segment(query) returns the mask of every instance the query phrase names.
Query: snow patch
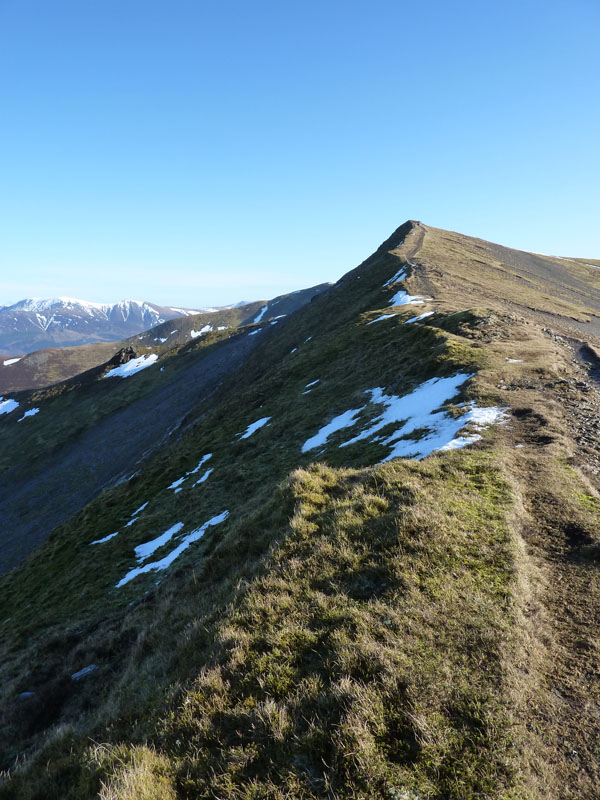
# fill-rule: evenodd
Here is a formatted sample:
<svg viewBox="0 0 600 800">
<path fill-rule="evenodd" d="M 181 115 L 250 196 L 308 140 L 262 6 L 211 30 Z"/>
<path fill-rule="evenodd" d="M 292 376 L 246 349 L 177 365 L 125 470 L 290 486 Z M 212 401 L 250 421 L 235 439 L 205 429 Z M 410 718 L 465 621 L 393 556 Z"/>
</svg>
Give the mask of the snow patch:
<svg viewBox="0 0 600 800">
<path fill-rule="evenodd" d="M 193 485 L 194 486 L 198 485 L 206 481 L 210 475 L 214 470 L 212 468 L 208 468 L 204 473 Z"/>
<path fill-rule="evenodd" d="M 117 531 L 115 532 L 110 534 L 100 539 L 92 541 L 90 544 L 92 544 L 92 545 L 106 542 L 117 536 L 119 532 Z"/>
<path fill-rule="evenodd" d="M 154 539 L 140 545 L 135 548 L 135 553 L 138 560 L 143 561 L 151 555 L 158 549 L 165 544 L 177 533 L 184 527 L 183 522 L 178 522 L 172 526 L 162 534 Z"/>
<path fill-rule="evenodd" d="M 396 283 L 406 278 L 406 266 L 403 266 L 387 281 L 383 284 L 383 288 L 387 288 L 387 287 Z"/>
<path fill-rule="evenodd" d="M 506 361 L 509 363 L 523 363 L 523 359 L 506 358 Z"/>
<path fill-rule="evenodd" d="M 270 421 L 271 417 L 264 417 L 249 425 L 246 430 L 243 434 L 238 434 L 240 440 L 245 439 L 250 437 L 254 432 L 262 427 Z"/>
<path fill-rule="evenodd" d="M 400 290 L 394 294 L 390 301 L 390 306 L 398 306 L 412 304 L 421 304 L 432 299 L 417 295 L 413 296 L 408 294 L 405 290 Z"/>
<path fill-rule="evenodd" d="M 40 408 L 34 408 L 29 410 L 17 421 L 19 422 L 23 421 L 25 418 L 34 416 L 39 413 Z"/>
<path fill-rule="evenodd" d="M 176 480 L 170 485 L 166 488 L 173 489 L 175 494 L 182 491 L 181 486 L 187 478 L 187 476 L 192 475 L 197 473 L 205 462 L 212 457 L 211 453 L 204 455 L 196 467 L 191 471 L 186 473 L 186 475 Z M 196 483 L 201 482 L 206 479 L 212 470 L 208 470 L 208 474 L 204 475 L 201 481 L 197 481 Z"/>
<path fill-rule="evenodd" d="M 191 471 L 185 474 L 189 475 L 196 474 L 200 469 L 204 463 L 212 457 L 212 453 L 208 453 L 202 457 L 197 466 Z"/>
<path fill-rule="evenodd" d="M 18 402 L 12 399 L 3 400 L 0 395 L 0 415 L 12 412 L 15 409 L 19 406 Z"/>
<path fill-rule="evenodd" d="M 207 324 L 202 327 L 199 331 L 191 330 L 190 333 L 191 338 L 196 338 L 200 336 L 205 333 L 211 332 L 213 330 L 212 326 Z"/>
<path fill-rule="evenodd" d="M 333 420 L 319 430 L 315 436 L 311 437 L 303 444 L 302 449 L 303 453 L 325 444 L 330 435 L 341 429 L 352 426 L 356 421 L 358 416 L 364 407 L 357 409 L 351 409 L 333 418 Z"/>
<path fill-rule="evenodd" d="M 131 360 L 125 364 L 119 366 L 110 370 L 104 377 L 119 377 L 126 378 L 150 366 L 156 362 L 159 357 L 155 354 L 151 354 L 147 356 L 145 355 Z"/>
<path fill-rule="evenodd" d="M 319 383 L 320 379 L 317 379 L 313 381 L 306 384 L 306 390 L 300 393 L 303 395 L 306 395 L 312 391 L 312 387 Z"/>
<path fill-rule="evenodd" d="M 79 680 L 97 669 L 97 665 L 91 664 L 76 672 L 71 675 L 71 679 L 76 681 Z"/>
<path fill-rule="evenodd" d="M 418 316 L 413 317 L 407 320 L 405 324 L 409 324 L 418 321 L 422 320 L 434 314 L 436 312 L 430 311 L 422 314 Z"/>
<path fill-rule="evenodd" d="M 179 545 L 166 556 L 158 561 L 148 563 L 143 566 L 132 569 L 116 584 L 116 589 L 124 585 L 140 574 L 152 571 L 158 571 L 166 569 L 189 545 L 201 538 L 209 527 L 222 523 L 229 515 L 229 511 L 224 511 L 220 514 L 215 516 L 202 525 L 201 527 L 191 532 L 183 538 Z"/>
<path fill-rule="evenodd" d="M 268 304 L 261 308 L 258 314 L 252 322 L 256 323 L 260 322 L 263 318 L 268 309 Z"/>
<path fill-rule="evenodd" d="M 447 451 L 456 449 L 460 449 L 473 443 L 481 439 L 481 435 L 477 434 L 472 434 L 470 435 L 460 436 L 453 439 L 445 445 L 439 448 L 440 451 Z"/>
<path fill-rule="evenodd" d="M 373 324 L 376 322 L 380 321 L 397 316 L 396 312 L 391 314 L 384 314 L 374 319 L 367 323 L 369 325 Z"/>
<path fill-rule="evenodd" d="M 13 358 L 4 360 L 3 363 L 4 366 L 8 366 L 18 362 L 24 357 L 16 357 L 18 358 Z"/>
<path fill-rule="evenodd" d="M 467 405 L 467 412 L 456 419 L 440 409 L 454 397 L 460 387 L 473 375 L 460 373 L 451 377 L 430 379 L 405 396 L 386 395 L 380 387 L 367 391 L 373 404 L 383 406 L 382 412 L 362 432 L 340 445 L 344 447 L 365 439 L 372 439 L 391 448 L 383 462 L 399 457 L 423 458 L 436 450 L 447 450 L 461 448 L 481 438 L 479 434 L 456 435 L 470 423 L 477 431 L 505 420 L 508 411 L 495 407 L 479 408 L 473 403 Z M 358 409 L 351 409 L 336 417 L 303 444 L 302 453 L 325 444 L 329 436 L 336 431 L 355 425 L 364 406 Z M 397 429 L 390 434 L 378 435 L 381 430 L 395 424 Z"/>
</svg>

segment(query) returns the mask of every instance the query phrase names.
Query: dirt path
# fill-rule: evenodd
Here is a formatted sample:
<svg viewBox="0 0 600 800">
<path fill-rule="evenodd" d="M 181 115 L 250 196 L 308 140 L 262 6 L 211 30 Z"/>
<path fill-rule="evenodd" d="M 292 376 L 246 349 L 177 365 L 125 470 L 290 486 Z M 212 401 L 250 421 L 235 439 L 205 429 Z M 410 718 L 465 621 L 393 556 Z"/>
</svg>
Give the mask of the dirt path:
<svg viewBox="0 0 600 800">
<path fill-rule="evenodd" d="M 590 493 L 600 489 L 600 436 L 590 434 L 592 424 L 597 433 L 599 424 L 600 390 L 575 356 L 577 351 L 564 342 L 565 358 L 572 362 L 571 376 L 547 388 L 547 397 L 561 412 L 554 419 L 533 413 L 515 419 L 516 434 L 530 451 L 516 467 L 525 513 L 522 534 L 530 564 L 536 574 L 530 620 L 533 636 L 542 655 L 537 677 L 538 685 L 524 712 L 527 727 L 541 750 L 539 764 L 530 765 L 533 771 L 546 769 L 545 786 L 548 800 L 596 800 L 600 794 L 600 531 L 594 531 L 572 512 L 577 503 L 566 487 L 574 466 L 589 481 Z M 551 443 L 562 437 L 573 444 L 574 451 L 566 464 Z"/>
</svg>

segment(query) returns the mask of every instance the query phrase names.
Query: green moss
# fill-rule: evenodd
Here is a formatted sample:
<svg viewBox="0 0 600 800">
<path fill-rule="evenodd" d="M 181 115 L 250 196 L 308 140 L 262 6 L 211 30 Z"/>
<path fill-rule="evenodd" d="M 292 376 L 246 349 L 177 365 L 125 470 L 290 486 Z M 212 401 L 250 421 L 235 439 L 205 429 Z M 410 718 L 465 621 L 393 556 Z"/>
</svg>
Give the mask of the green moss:
<svg viewBox="0 0 600 800">
<path fill-rule="evenodd" d="M 596 514 L 600 514 L 600 501 L 596 497 L 585 492 L 579 492 L 577 495 L 578 500 L 585 509 Z"/>
</svg>

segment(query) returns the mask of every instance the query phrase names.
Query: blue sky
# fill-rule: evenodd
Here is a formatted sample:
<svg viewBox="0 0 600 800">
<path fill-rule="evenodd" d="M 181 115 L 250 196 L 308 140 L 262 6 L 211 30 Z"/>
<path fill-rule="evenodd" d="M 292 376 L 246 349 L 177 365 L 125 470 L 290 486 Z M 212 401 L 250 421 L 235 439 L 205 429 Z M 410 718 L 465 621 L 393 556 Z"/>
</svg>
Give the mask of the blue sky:
<svg viewBox="0 0 600 800">
<path fill-rule="evenodd" d="M 69 295 L 104 302 L 133 298 L 190 307 L 262 298 L 338 277 L 368 255 L 408 217 L 531 251 L 600 258 L 600 71 L 598 53 L 600 6 L 596 0 L 386 2 L 270 1 L 203 3 L 178 0 L 0 0 L 0 306 L 27 296 Z"/>
</svg>

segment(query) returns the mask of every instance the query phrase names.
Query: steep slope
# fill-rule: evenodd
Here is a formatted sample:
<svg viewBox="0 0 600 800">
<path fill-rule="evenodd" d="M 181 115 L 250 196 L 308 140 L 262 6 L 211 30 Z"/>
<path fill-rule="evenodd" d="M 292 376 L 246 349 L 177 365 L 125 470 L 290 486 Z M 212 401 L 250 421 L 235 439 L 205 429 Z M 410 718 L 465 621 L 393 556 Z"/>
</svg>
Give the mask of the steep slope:
<svg viewBox="0 0 600 800">
<path fill-rule="evenodd" d="M 80 373 L 104 363 L 119 350 L 128 346 L 150 346 L 158 353 L 174 346 L 179 346 L 210 331 L 228 330 L 251 323 L 258 317 L 264 318 L 291 314 L 314 297 L 330 288 L 329 283 L 313 287 L 266 301 L 258 301 L 224 308 L 212 309 L 197 313 L 182 309 L 170 309 L 186 315 L 177 317 L 165 313 L 166 322 L 155 324 L 157 319 L 149 320 L 153 326 L 149 331 L 133 325 L 134 334 L 120 341 L 109 341 L 72 347 L 49 348 L 32 352 L 20 357 L 0 358 L 0 394 L 5 395 L 14 392 L 40 388 L 69 379 Z"/>
<path fill-rule="evenodd" d="M 5 797 L 358 798 L 595 798 L 598 792 L 597 581 L 600 521 L 598 442 L 583 436 L 582 419 L 597 419 L 600 397 L 593 373 L 595 308 L 600 295 L 600 272 L 568 264 L 552 278 L 556 259 L 542 259 L 539 277 L 524 253 L 499 255 L 494 245 L 406 222 L 369 259 L 296 314 L 234 334 L 254 348 L 212 393 L 202 395 L 169 438 L 137 466 L 137 475 L 107 490 L 56 529 L 21 566 L 1 580 L 3 728 Z M 124 381 L 134 396 L 155 397 L 161 386 L 140 388 L 168 372 L 166 358 Z M 201 381 L 201 361 L 226 345 L 198 339 L 171 354 L 173 372 L 202 347 L 195 380 Z M 14 449 L 23 427 L 43 418 L 44 410 L 20 423 L 7 412 Z M 581 361 L 577 325 L 586 326 L 588 362 Z M 97 375 L 84 390 L 93 394 L 113 379 Z"/>
<path fill-rule="evenodd" d="M 219 321 L 232 323 L 224 326 L 205 324 L 206 315 L 195 315 L 178 322 L 181 331 L 166 344 L 153 345 L 155 330 L 121 343 L 120 353 L 131 351 L 125 358 L 161 359 L 154 363 L 146 361 L 152 368 L 139 375 L 111 377 L 112 361 L 48 389 L 15 394 L 3 402 L 19 404 L 9 414 L 0 416 L 0 516 L 3 520 L 0 553 L 0 573 L 12 569 L 58 524 L 67 519 L 105 488 L 130 476 L 143 458 L 163 445 L 192 410 L 242 365 L 267 332 L 282 319 L 281 314 L 271 320 L 269 306 L 292 313 L 328 287 L 324 285 L 272 300 L 216 313 Z M 236 324 L 259 317 L 265 321 L 261 324 L 239 329 Z"/>
</svg>

